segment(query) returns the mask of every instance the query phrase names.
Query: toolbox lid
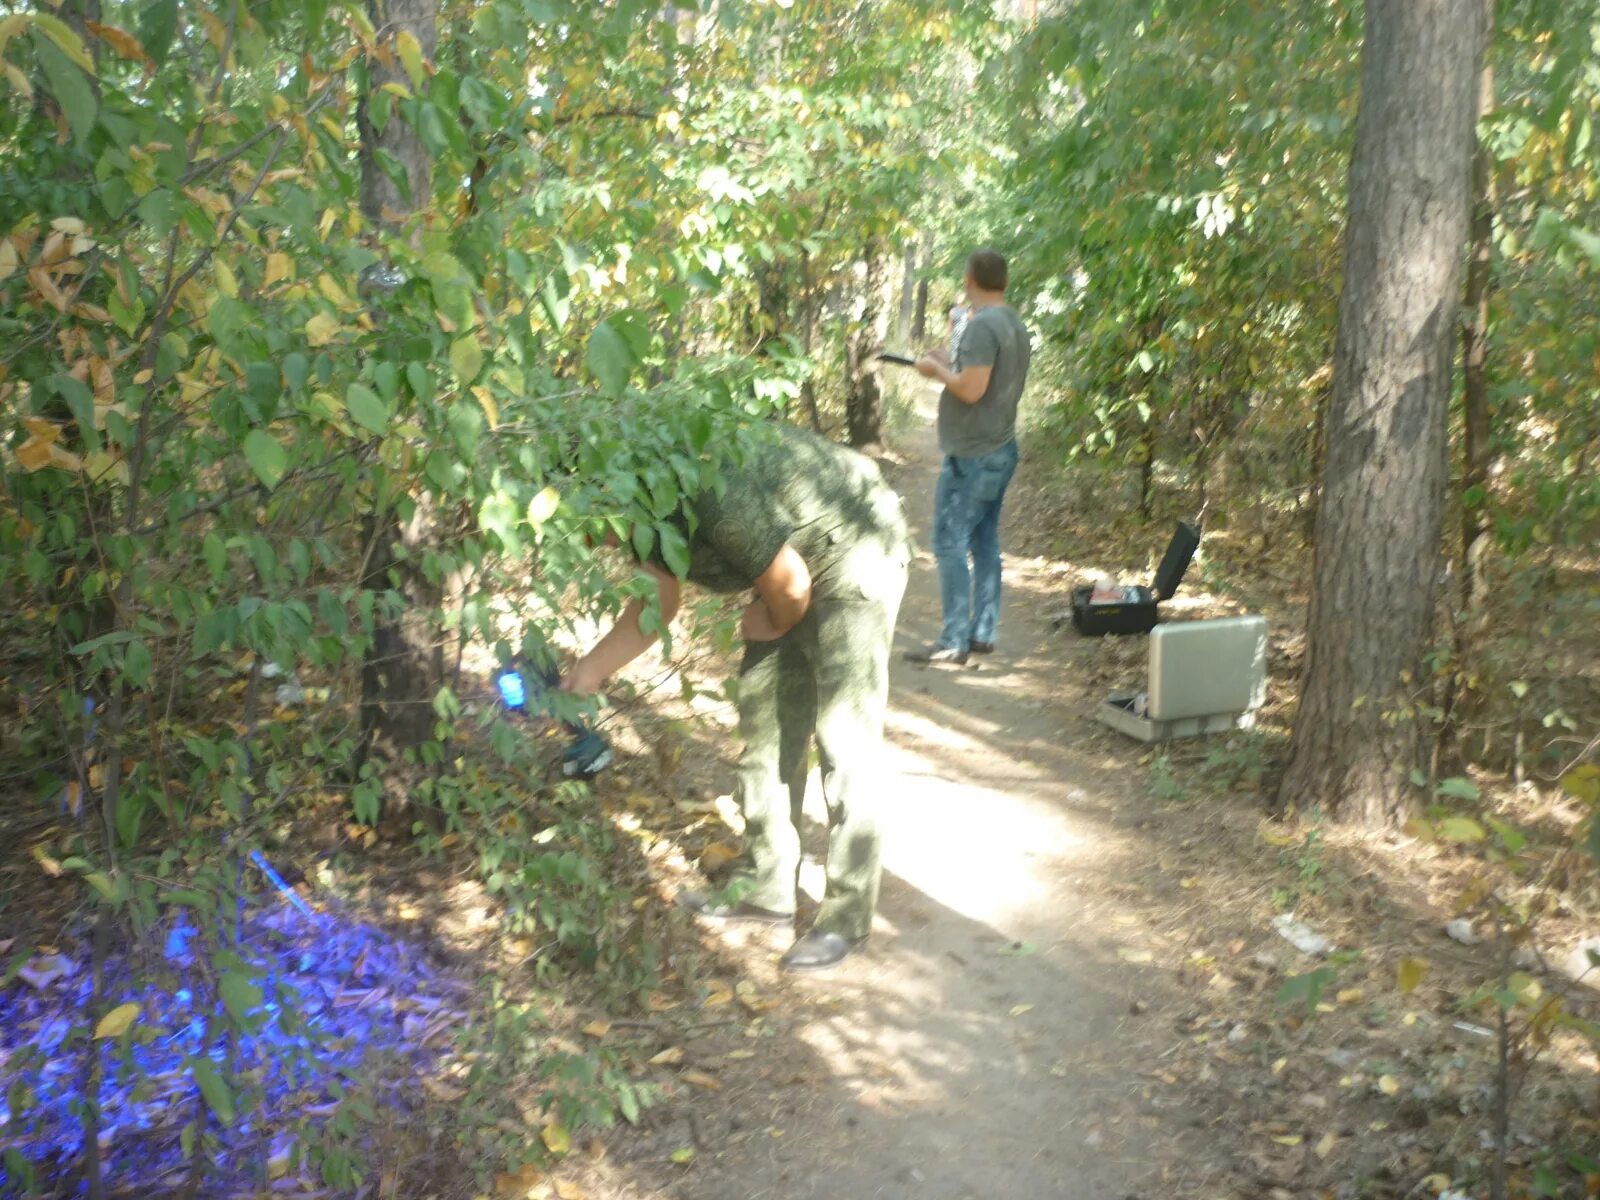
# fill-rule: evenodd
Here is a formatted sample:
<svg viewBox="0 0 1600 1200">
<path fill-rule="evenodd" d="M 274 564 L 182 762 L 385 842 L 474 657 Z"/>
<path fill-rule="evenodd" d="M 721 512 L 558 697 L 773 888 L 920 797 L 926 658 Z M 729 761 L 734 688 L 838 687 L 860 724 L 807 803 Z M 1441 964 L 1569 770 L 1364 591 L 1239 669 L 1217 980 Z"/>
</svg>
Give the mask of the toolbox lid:
<svg viewBox="0 0 1600 1200">
<path fill-rule="evenodd" d="M 1179 522 L 1162 560 L 1155 573 L 1151 587 L 1158 600 L 1168 600 L 1175 594 L 1200 544 L 1201 534 L 1196 527 L 1185 522 Z"/>
</svg>

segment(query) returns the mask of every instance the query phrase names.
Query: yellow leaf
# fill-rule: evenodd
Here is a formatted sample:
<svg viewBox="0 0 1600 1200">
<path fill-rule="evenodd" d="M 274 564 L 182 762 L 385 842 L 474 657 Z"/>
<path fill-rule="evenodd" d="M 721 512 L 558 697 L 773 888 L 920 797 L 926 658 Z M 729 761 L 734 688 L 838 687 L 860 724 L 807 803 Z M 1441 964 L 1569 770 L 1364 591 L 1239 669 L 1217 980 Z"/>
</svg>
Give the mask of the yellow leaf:
<svg viewBox="0 0 1600 1200">
<path fill-rule="evenodd" d="M 1397 984 L 1402 993 L 1410 993 L 1420 985 L 1427 972 L 1429 965 L 1428 960 L 1418 957 L 1406 957 L 1400 961 L 1397 971 Z"/>
<path fill-rule="evenodd" d="M 67 235 L 76 236 L 83 235 L 86 231 L 85 223 L 81 219 L 73 217 L 60 217 L 52 219 L 50 224 L 52 229 Z"/>
<path fill-rule="evenodd" d="M 97 77 L 94 64 L 84 48 L 81 39 L 66 23 L 57 18 L 36 12 L 32 17 L 33 24 L 52 41 L 85 72 L 92 78 Z"/>
<path fill-rule="evenodd" d="M 555 513 L 559 505 L 560 493 L 552 486 L 546 486 L 530 501 L 527 516 L 530 524 L 537 530 Z"/>
<path fill-rule="evenodd" d="M 402 29 L 396 36 L 396 49 L 403 65 L 414 89 L 420 89 L 426 77 L 421 47 L 419 41 L 411 31 Z"/>
<path fill-rule="evenodd" d="M 237 279 L 231 268 L 221 258 L 213 258 L 213 264 L 216 281 L 219 292 L 224 296 L 231 299 L 236 298 L 239 290 Z"/>
<path fill-rule="evenodd" d="M 31 101 L 33 97 L 33 88 L 26 75 L 16 66 L 8 61 L 0 65 L 3 69 L 7 80 L 13 89 L 17 91 L 24 101 Z"/>
<path fill-rule="evenodd" d="M 559 1123 L 546 1125 L 541 1132 L 542 1140 L 551 1153 L 559 1155 L 566 1155 L 571 1150 L 571 1135 L 567 1128 Z"/>
<path fill-rule="evenodd" d="M 707 1090 L 717 1091 L 721 1089 L 721 1082 L 714 1077 L 700 1071 L 691 1069 L 683 1072 L 681 1077 L 686 1081 Z"/>
<path fill-rule="evenodd" d="M 731 1002 L 734 997 L 733 989 L 723 981 L 712 980 L 707 982 L 710 991 L 703 1003 L 703 1007 L 716 1007 L 725 1005 Z"/>
<path fill-rule="evenodd" d="M 554 1185 L 556 1194 L 561 1200 L 586 1200 L 586 1193 L 578 1184 L 567 1180 L 557 1180 Z"/>
<path fill-rule="evenodd" d="M 1398 1093 L 1400 1089 L 1400 1082 L 1392 1075 L 1386 1075 L 1380 1077 L 1377 1085 L 1379 1090 L 1386 1095 L 1392 1096 Z"/>
<path fill-rule="evenodd" d="M 1012 1007 L 1010 1011 L 1010 1016 L 1015 1017 L 1025 1014 L 1033 1009 L 1035 1005 L 1029 1004 L 1020 1004 Z"/>
<path fill-rule="evenodd" d="M 647 1006 L 651 1012 L 662 1012 L 669 1011 L 677 1007 L 679 1002 L 670 998 L 658 991 L 651 991 L 647 997 Z"/>
<path fill-rule="evenodd" d="M 383 85 L 379 90 L 393 95 L 402 100 L 409 100 L 413 98 L 413 93 L 402 84 L 396 81 L 390 81 Z"/>
<path fill-rule="evenodd" d="M 138 39 L 126 31 L 116 27 L 91 21 L 86 23 L 86 29 L 107 43 L 119 57 L 153 68 L 154 64 Z"/>
<path fill-rule="evenodd" d="M 305 331 L 309 343 L 316 348 L 332 342 L 339 331 L 340 323 L 334 315 L 325 312 L 316 314 L 306 322 Z"/>
<path fill-rule="evenodd" d="M 1352 1004 L 1359 1003 L 1363 998 L 1364 993 L 1361 988 L 1341 989 L 1337 994 L 1337 1000 L 1339 1004 Z"/>
<path fill-rule="evenodd" d="M 1338 1136 L 1330 1132 L 1326 1134 L 1320 1139 L 1315 1148 L 1315 1153 L 1319 1159 L 1326 1159 L 1338 1142 Z"/>
<path fill-rule="evenodd" d="M 118 1038 L 129 1030 L 141 1011 L 139 1003 L 125 1003 L 113 1009 L 102 1018 L 95 1028 L 94 1035 L 96 1039 Z"/>
<path fill-rule="evenodd" d="M 1263 823 L 1258 831 L 1261 839 L 1270 845 L 1281 847 L 1298 845 L 1301 839 L 1297 832 L 1284 831 L 1269 823 Z"/>
<path fill-rule="evenodd" d="M 498 407 L 488 388 L 484 387 L 477 387 L 472 390 L 473 395 L 478 401 L 492 430 L 498 426 Z"/>
<path fill-rule="evenodd" d="M 1138 949 L 1126 947 L 1120 947 L 1117 951 L 1118 958 L 1125 962 L 1132 964 L 1143 964 L 1150 963 L 1153 959 L 1153 953 L 1146 949 Z"/>
<path fill-rule="evenodd" d="M 287 253 L 275 252 L 268 255 L 265 274 L 262 287 L 269 287 L 277 281 L 285 279 L 292 279 L 294 275 L 294 268 L 293 261 Z"/>
<path fill-rule="evenodd" d="M 656 1054 L 648 1060 L 650 1065 L 665 1066 L 677 1065 L 683 1061 L 685 1052 L 681 1047 L 671 1047 Z"/>
<path fill-rule="evenodd" d="M 1424 1178 L 1419 1186 L 1437 1195 L 1448 1189 L 1451 1184 L 1451 1177 L 1445 1174 L 1439 1173 Z"/>
<path fill-rule="evenodd" d="M 582 1033 L 595 1038 L 603 1038 L 611 1031 L 611 1021 L 603 1019 L 598 1019 L 582 1027 Z"/>
<path fill-rule="evenodd" d="M 1303 1138 L 1299 1135 L 1285 1135 L 1272 1138 L 1276 1143 L 1284 1146 L 1291 1147 L 1299 1146 L 1303 1142 Z"/>
<path fill-rule="evenodd" d="M 42 846 L 34 846 L 31 851 L 32 856 L 48 876 L 53 878 L 61 875 L 62 869 L 58 861 L 48 854 Z"/>
<path fill-rule="evenodd" d="M 4 279 L 14 272 L 19 262 L 17 250 L 8 238 L 0 238 L 0 279 Z"/>
<path fill-rule="evenodd" d="M 110 479 L 125 487 L 129 485 L 131 475 L 128 463 L 120 455 L 104 450 L 90 453 L 84 460 L 83 469 L 91 481 L 98 482 Z"/>
<path fill-rule="evenodd" d="M 317 285 L 322 294 L 336 305 L 342 308 L 350 306 L 350 301 L 348 296 L 337 281 L 328 272 L 318 276 Z"/>
</svg>

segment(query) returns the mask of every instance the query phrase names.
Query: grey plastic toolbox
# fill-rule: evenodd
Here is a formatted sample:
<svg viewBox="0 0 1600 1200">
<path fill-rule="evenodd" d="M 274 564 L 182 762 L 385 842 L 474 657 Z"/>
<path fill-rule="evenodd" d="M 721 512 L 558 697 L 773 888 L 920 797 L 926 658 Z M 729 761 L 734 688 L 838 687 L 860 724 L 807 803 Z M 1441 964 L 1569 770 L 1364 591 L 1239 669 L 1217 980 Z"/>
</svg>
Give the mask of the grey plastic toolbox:
<svg viewBox="0 0 1600 1200">
<path fill-rule="evenodd" d="M 1267 624 L 1263 617 L 1251 616 L 1160 625 L 1150 633 L 1145 712 L 1138 714 L 1136 694 L 1114 694 L 1097 708 L 1096 717 L 1107 725 L 1140 740 L 1153 742 L 1249 727 L 1264 697 L 1266 674 Z"/>
</svg>

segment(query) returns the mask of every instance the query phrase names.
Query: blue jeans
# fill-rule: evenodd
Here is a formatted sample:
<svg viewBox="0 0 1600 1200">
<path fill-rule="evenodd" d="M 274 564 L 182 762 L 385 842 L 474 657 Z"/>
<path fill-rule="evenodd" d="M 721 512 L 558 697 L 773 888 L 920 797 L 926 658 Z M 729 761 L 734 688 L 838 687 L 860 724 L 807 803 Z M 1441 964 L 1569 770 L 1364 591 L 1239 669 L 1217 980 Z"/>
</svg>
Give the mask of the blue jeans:
<svg viewBox="0 0 1600 1200">
<path fill-rule="evenodd" d="M 1020 456 L 1014 440 L 990 454 L 979 457 L 946 456 L 935 492 L 933 543 L 939 575 L 944 619 L 939 646 L 964 650 L 974 641 L 994 643 L 998 625 L 1001 585 L 999 525 L 1005 491 L 1015 471 Z"/>
</svg>

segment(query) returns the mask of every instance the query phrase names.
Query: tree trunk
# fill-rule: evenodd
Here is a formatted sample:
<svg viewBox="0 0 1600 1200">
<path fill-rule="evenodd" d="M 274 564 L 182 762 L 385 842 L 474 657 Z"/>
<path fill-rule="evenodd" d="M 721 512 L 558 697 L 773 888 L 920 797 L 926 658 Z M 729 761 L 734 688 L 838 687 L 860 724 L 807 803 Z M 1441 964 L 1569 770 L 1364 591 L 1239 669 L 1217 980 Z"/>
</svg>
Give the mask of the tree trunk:
<svg viewBox="0 0 1600 1200">
<path fill-rule="evenodd" d="M 910 338 L 913 345 L 921 347 L 927 336 L 927 316 L 930 282 L 927 273 L 931 262 L 932 246 L 932 238 L 925 235 L 919 260 L 920 277 L 916 285 L 915 306 Z"/>
<path fill-rule="evenodd" d="M 380 592 L 393 588 L 402 598 L 404 609 L 391 620 L 380 615 L 363 671 L 360 760 L 375 748 L 391 762 L 406 748 L 434 740 L 433 699 L 444 682 L 444 663 L 438 618 L 446 597 L 443 582 L 427 580 L 421 569 L 422 551 L 436 539 L 436 513 L 431 503 L 421 501 L 405 520 L 391 505 L 378 509 L 368 519 L 366 533 L 371 552 L 362 587 Z M 395 113 L 379 132 L 370 119 L 369 98 L 391 81 L 410 87 L 397 54 L 388 66 L 375 55 L 368 59 L 370 91 L 358 99 L 357 119 L 360 136 L 360 203 L 370 231 L 398 234 L 413 212 L 428 205 L 432 195 L 432 158 L 414 130 Z M 426 61 L 433 61 L 437 47 L 436 0 L 368 0 L 368 10 L 380 41 L 390 44 L 404 30 L 416 37 Z M 403 167 L 404 183 L 392 178 L 380 168 L 380 152 L 391 157 Z"/>
<path fill-rule="evenodd" d="M 1365 11 L 1361 98 L 1349 184 L 1349 209 L 1322 498 L 1318 513 L 1315 569 L 1300 708 L 1278 806 L 1315 807 L 1373 826 L 1397 823 L 1409 812 L 1408 774 L 1425 763 L 1426 739 L 1414 698 L 1436 598 L 1446 479 L 1446 423 L 1452 383 L 1451 349 L 1460 290 L 1483 13 L 1481 0 L 1368 0 Z"/>
<path fill-rule="evenodd" d="M 1472 167 L 1473 203 L 1461 339 L 1463 374 L 1463 432 L 1461 494 L 1462 540 L 1459 567 L 1462 605 L 1469 615 L 1481 613 L 1486 590 L 1483 569 L 1488 544 L 1487 495 L 1491 453 L 1491 422 L 1486 361 L 1495 207 L 1493 155 L 1480 138 L 1475 145 Z M 1486 55 L 1480 74 L 1478 117 L 1479 121 L 1493 109 L 1493 68 Z M 1485 0 L 1486 38 L 1492 39 L 1495 0 Z"/>
<path fill-rule="evenodd" d="M 884 313 L 884 272 L 880 245 L 874 237 L 864 250 L 865 276 L 853 307 L 851 328 L 846 338 L 846 422 L 849 445 L 858 448 L 876 447 L 882 443 L 883 396 L 880 370 L 872 355 L 882 345 Z"/>
<path fill-rule="evenodd" d="M 802 351 L 809 363 L 812 357 L 815 340 L 818 302 L 817 287 L 813 275 L 809 253 L 802 250 Z M 814 376 L 809 369 L 801 388 L 801 402 L 812 430 L 820 434 L 823 429 Z"/>
<path fill-rule="evenodd" d="M 413 211 L 426 206 L 432 195 L 432 159 L 415 130 L 397 115 L 392 115 L 380 133 L 370 121 L 370 100 L 389 82 L 411 88 L 398 56 L 391 53 L 389 65 L 375 55 L 368 58 L 369 91 L 358 98 L 357 111 L 361 169 L 360 206 L 370 225 L 400 226 Z M 396 35 L 406 30 L 416 37 L 425 60 L 433 62 L 437 47 L 437 0 L 368 0 L 368 12 L 380 40 L 392 44 Z M 378 156 L 381 150 L 402 165 L 405 181 L 404 188 L 381 169 Z"/>
<path fill-rule="evenodd" d="M 908 241 L 902 250 L 902 277 L 898 300 L 898 310 L 895 325 L 895 337 L 897 346 L 904 347 L 908 345 L 914 316 L 917 287 L 917 256 L 915 244 Z"/>
</svg>

